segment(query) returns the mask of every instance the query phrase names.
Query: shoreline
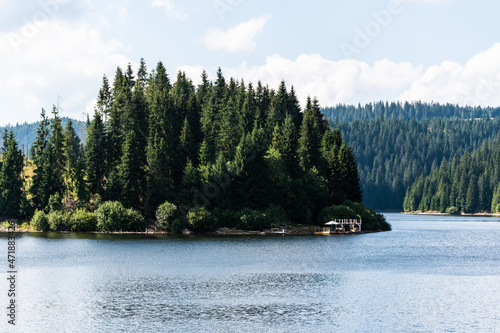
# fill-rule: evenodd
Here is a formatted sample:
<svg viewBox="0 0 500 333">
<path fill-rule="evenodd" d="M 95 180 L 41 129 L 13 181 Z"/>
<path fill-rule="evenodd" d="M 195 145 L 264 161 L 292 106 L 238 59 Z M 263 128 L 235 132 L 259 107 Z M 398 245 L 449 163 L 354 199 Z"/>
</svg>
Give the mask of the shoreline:
<svg viewBox="0 0 500 333">
<path fill-rule="evenodd" d="M 219 237 L 230 236 L 315 236 L 313 226 L 306 227 L 302 226 L 303 227 L 295 227 L 290 229 L 286 229 L 286 233 L 272 233 L 268 230 L 261 231 L 241 230 L 237 229 L 221 228 L 213 232 L 197 233 L 190 232 L 178 234 L 173 234 L 162 231 L 155 231 L 150 229 L 143 232 L 122 232 L 118 231 L 112 232 L 100 232 L 96 231 L 88 232 L 58 231 L 42 231 L 30 229 L 16 229 L 15 233 L 46 233 L 69 234 L 98 234 L 121 235 L 160 235 L 183 236 L 215 236 Z M 364 231 L 353 233 L 352 234 L 362 234 L 382 232 L 382 230 L 364 230 Z M 9 229 L 0 226 L 0 233 L 8 233 Z M 338 235 L 350 235 L 352 233 L 341 234 Z"/>
<path fill-rule="evenodd" d="M 401 214 L 414 215 L 432 215 L 447 216 L 445 215 L 451 216 L 455 216 L 460 217 L 458 216 L 473 217 L 500 217 L 500 213 L 463 213 L 455 215 L 448 214 L 439 212 L 440 211 L 426 211 L 424 212 L 420 211 L 417 211 L 413 212 L 401 212 Z"/>
</svg>

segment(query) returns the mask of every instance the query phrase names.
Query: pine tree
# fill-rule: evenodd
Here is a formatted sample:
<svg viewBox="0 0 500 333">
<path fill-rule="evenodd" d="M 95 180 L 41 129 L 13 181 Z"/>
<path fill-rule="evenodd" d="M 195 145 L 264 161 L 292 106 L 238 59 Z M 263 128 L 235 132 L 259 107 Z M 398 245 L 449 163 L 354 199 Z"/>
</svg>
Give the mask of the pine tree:
<svg viewBox="0 0 500 333">
<path fill-rule="evenodd" d="M 16 217 L 20 216 L 20 210 L 23 199 L 23 181 L 22 177 L 23 165 L 23 157 L 22 152 L 19 148 L 14 134 L 12 130 L 8 131 L 6 129 L 2 136 L 3 144 L 2 155 L 2 161 L 0 164 L 0 211 L 4 216 L 11 217 Z"/>
<path fill-rule="evenodd" d="M 41 116 L 42 119 L 37 130 L 37 135 L 33 151 L 33 161 L 36 166 L 30 190 L 35 207 L 39 209 L 45 209 L 48 203 L 49 198 L 52 193 L 52 185 L 50 182 L 52 154 L 53 156 L 52 146 L 49 141 L 50 135 L 50 122 L 45 113 L 45 109 L 42 109 Z"/>
<path fill-rule="evenodd" d="M 96 110 L 92 121 L 87 129 L 87 133 L 85 147 L 85 160 L 88 189 L 93 194 L 98 194 L 102 196 L 104 192 L 106 163 L 106 150 L 107 144 L 112 144 L 107 142 L 105 132 L 104 126 L 100 112 Z"/>
<path fill-rule="evenodd" d="M 52 111 L 53 117 L 51 121 L 51 134 L 49 139 L 53 148 L 54 160 L 52 167 L 52 173 L 54 174 L 54 178 L 55 182 L 52 186 L 55 192 L 62 193 L 64 188 L 63 173 L 64 175 L 64 167 L 66 163 L 65 159 L 64 148 L 64 133 L 61 120 L 59 116 L 59 109 L 54 105 Z"/>
<path fill-rule="evenodd" d="M 172 159 L 174 148 L 169 141 L 172 136 L 172 128 L 170 122 L 173 116 L 173 107 L 169 93 L 171 88 L 169 78 L 163 65 L 160 61 L 156 68 L 155 74 L 150 81 L 152 85 L 150 107 L 148 144 L 146 149 L 147 163 L 146 176 L 147 174 L 147 188 L 145 202 L 146 212 L 147 216 L 153 216 L 158 206 L 167 200 L 173 203 L 174 195 L 173 179 L 171 179 L 172 171 Z"/>
</svg>

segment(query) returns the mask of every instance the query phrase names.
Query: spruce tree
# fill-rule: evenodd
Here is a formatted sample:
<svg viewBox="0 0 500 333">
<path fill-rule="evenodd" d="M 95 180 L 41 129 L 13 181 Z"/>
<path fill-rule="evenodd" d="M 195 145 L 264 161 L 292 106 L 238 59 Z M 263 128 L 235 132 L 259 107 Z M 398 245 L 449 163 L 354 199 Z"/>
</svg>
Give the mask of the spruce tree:
<svg viewBox="0 0 500 333">
<path fill-rule="evenodd" d="M 1 154 L 2 160 L 0 167 L 0 210 L 3 216 L 12 217 L 16 217 L 20 216 L 20 210 L 23 199 L 23 181 L 22 177 L 23 165 L 23 157 L 22 152 L 19 148 L 14 134 L 12 130 L 8 131 L 6 129 L 2 136 L 3 142 L 3 146 Z"/>
</svg>

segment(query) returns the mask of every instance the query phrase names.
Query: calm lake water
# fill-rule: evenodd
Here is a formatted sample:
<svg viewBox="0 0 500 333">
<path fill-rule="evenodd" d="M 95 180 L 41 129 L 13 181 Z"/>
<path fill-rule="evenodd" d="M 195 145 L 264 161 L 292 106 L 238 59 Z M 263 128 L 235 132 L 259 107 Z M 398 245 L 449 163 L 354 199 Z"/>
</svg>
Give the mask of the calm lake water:
<svg viewBox="0 0 500 333">
<path fill-rule="evenodd" d="M 500 332 L 500 218 L 425 216 L 409 216 L 398 214 L 385 214 L 394 229 L 390 232 L 347 236 L 229 237 L 147 237 L 115 235 L 35 234 L 17 235 L 18 290 L 17 324 L 14 330 L 8 323 L 5 309 L 0 318 L 0 332 L 335 332 Z M 0 282 L 1 305 L 4 309 L 8 304 L 8 281 Z M 4 233 L 0 242 L 6 257 L 7 243 Z M 4 278 L 8 269 L 5 258 L 0 268 Z"/>
</svg>

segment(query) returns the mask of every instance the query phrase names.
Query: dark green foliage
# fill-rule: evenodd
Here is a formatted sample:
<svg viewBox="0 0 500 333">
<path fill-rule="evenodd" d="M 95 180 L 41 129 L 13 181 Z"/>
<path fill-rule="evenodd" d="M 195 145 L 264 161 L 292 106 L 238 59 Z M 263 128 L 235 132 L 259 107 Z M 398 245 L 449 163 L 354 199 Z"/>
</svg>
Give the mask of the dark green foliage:
<svg viewBox="0 0 500 333">
<path fill-rule="evenodd" d="M 344 204 L 353 210 L 355 214 L 356 214 L 361 218 L 362 222 L 362 230 L 368 230 L 391 231 L 391 226 L 385 219 L 384 215 L 377 213 L 374 211 L 365 207 L 363 207 L 361 203 L 349 201 L 346 201 Z"/>
<path fill-rule="evenodd" d="M 333 205 L 322 209 L 318 216 L 317 225 L 324 225 L 324 223 L 328 222 L 334 219 L 358 219 L 361 217 L 353 211 L 350 207 L 342 205 Z"/>
<path fill-rule="evenodd" d="M 430 104 L 416 102 L 412 104 L 406 103 L 376 103 L 358 107 L 341 105 L 323 110 L 333 128 L 338 127 L 344 138 L 345 142 L 351 146 L 358 162 L 360 182 L 362 187 L 364 205 L 378 210 L 391 209 L 401 209 L 406 191 L 418 178 L 421 174 L 425 176 L 441 166 L 443 159 L 451 161 L 456 154 L 459 158 L 465 153 L 480 148 L 484 141 L 494 139 L 500 131 L 500 108 L 480 108 L 460 107 L 452 105 Z M 480 204 L 483 210 L 491 209 L 485 199 L 489 194 L 485 183 L 492 180 L 478 178 Z M 443 211 L 449 206 L 456 204 L 441 196 Z M 441 187 L 441 191 L 453 191 L 455 201 L 460 188 L 447 190 Z M 467 192 L 468 182 L 465 186 L 465 193 Z"/>
<path fill-rule="evenodd" d="M 265 229 L 270 228 L 272 223 L 271 219 L 267 216 L 265 212 L 260 211 L 247 208 L 244 208 L 238 212 L 240 222 L 238 226 L 239 229 L 248 230 L 254 230 L 261 231 Z"/>
<path fill-rule="evenodd" d="M 0 213 L 2 216 L 17 217 L 21 215 L 21 206 L 25 200 L 25 197 L 22 190 L 23 182 L 22 178 L 23 162 L 23 157 L 22 152 L 18 147 L 13 130 L 7 131 L 6 129 L 2 135 L 3 141 L 3 145 L 0 156 Z"/>
<path fill-rule="evenodd" d="M 434 211 L 447 212 L 456 205 L 457 212 L 472 213 L 494 211 L 498 201 L 498 184 L 500 180 L 500 138 L 492 142 L 483 144 L 480 148 L 471 154 L 466 153 L 460 158 L 456 157 L 451 161 L 443 161 L 438 169 L 433 170 L 428 176 L 419 178 L 408 190 L 404 202 L 404 211 Z"/>
<path fill-rule="evenodd" d="M 62 202 L 62 198 L 60 193 L 56 193 L 52 195 L 51 195 L 49 199 L 48 206 L 48 210 L 49 212 L 53 212 L 62 211 L 63 207 Z"/>
<path fill-rule="evenodd" d="M 266 209 L 265 214 L 269 220 L 271 228 L 272 227 L 276 227 L 289 225 L 290 221 L 286 213 L 285 209 L 281 206 L 280 206 L 272 204 Z"/>
<path fill-rule="evenodd" d="M 106 163 L 108 143 L 106 140 L 106 135 L 104 126 L 100 112 L 96 111 L 94 117 L 87 130 L 87 134 L 85 146 L 85 153 L 86 171 L 88 186 L 89 189 L 92 194 L 97 193 L 101 195 L 104 193 L 104 187 L 106 172 Z"/>
<path fill-rule="evenodd" d="M 144 219 L 139 218 L 139 211 L 152 220 L 156 215 L 160 228 L 176 233 L 187 225 L 197 232 L 210 231 L 217 227 L 242 225 L 246 228 L 260 229 L 289 222 L 308 223 L 314 221 L 322 208 L 345 200 L 362 201 L 354 153 L 343 141 L 339 131 L 330 131 L 316 99 L 309 99 L 303 116 L 293 87 L 288 91 L 283 81 L 276 91 L 260 83 L 255 86 L 233 79 L 226 80 L 219 68 L 213 84 L 204 71 L 201 84 L 197 87 L 180 71 L 172 85 L 162 62 L 149 75 L 143 59 L 135 74 L 130 65 L 124 70 L 118 67 L 112 85 L 105 76 L 98 94 L 94 117 L 88 123 L 85 146 L 81 147 L 71 122 L 62 130 L 57 108 L 53 110 L 54 118 L 50 123 L 43 112 L 33 159 L 37 167 L 32 189 L 34 208 L 55 210 L 53 201 L 48 207 L 50 195 L 58 194 L 65 207 L 85 208 L 95 213 L 97 231 L 121 231 L 144 230 Z M 66 226 L 71 230 L 89 230 L 93 224 L 82 211 L 78 211 L 83 221 Z M 165 201 L 178 208 L 172 214 L 162 211 Z M 234 213 L 244 209 L 245 215 Z"/>
</svg>

